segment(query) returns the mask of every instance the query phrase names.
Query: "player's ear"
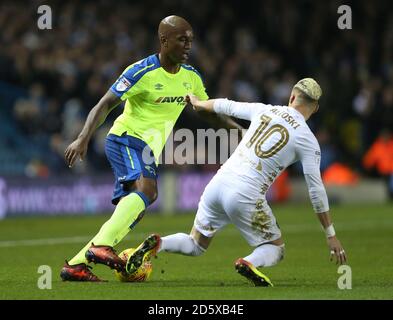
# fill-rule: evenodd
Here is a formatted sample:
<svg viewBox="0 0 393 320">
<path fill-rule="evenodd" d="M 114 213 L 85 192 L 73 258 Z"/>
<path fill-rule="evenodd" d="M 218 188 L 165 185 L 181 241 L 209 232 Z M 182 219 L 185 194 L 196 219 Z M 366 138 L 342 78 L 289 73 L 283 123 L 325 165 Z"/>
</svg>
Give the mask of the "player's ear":
<svg viewBox="0 0 393 320">
<path fill-rule="evenodd" d="M 319 109 L 319 103 L 317 103 L 313 113 L 316 113 Z"/>
<path fill-rule="evenodd" d="M 294 99 L 295 101 L 295 96 L 293 93 L 290 98 L 290 103 L 293 103 Z"/>
<path fill-rule="evenodd" d="M 160 34 L 159 39 L 160 41 L 160 45 L 163 47 L 167 48 L 168 46 L 168 42 L 166 37 L 162 34 Z"/>
</svg>

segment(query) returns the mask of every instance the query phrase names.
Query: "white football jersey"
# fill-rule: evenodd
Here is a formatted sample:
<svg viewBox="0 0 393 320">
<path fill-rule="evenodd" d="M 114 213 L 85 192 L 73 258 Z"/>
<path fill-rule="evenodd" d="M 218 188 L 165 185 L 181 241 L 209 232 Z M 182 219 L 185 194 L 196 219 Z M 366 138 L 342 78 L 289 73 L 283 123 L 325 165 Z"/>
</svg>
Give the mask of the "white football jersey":
<svg viewBox="0 0 393 320">
<path fill-rule="evenodd" d="M 306 123 L 302 114 L 292 107 L 267 105 L 262 103 L 249 103 L 237 102 L 225 99 L 217 99 L 214 104 L 215 112 L 251 121 L 248 131 L 232 155 L 222 166 L 217 174 L 236 176 L 241 181 L 247 183 L 252 193 L 259 192 L 263 197 L 271 185 L 279 174 L 294 162 L 301 161 L 308 186 L 312 203 L 316 212 L 328 212 L 328 203 L 326 193 L 320 175 L 320 161 L 321 155 L 318 141 Z"/>
</svg>

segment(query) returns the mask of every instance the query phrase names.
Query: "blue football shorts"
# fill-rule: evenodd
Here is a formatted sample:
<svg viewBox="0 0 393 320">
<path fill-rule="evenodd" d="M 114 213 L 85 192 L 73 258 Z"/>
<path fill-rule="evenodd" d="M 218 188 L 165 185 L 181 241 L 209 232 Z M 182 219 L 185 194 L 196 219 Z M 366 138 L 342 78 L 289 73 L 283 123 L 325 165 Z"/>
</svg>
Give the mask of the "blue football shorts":
<svg viewBox="0 0 393 320">
<path fill-rule="evenodd" d="M 120 198 L 129 194 L 131 191 L 124 187 L 128 182 L 132 182 L 139 179 L 141 175 L 147 178 L 157 179 L 157 167 L 155 162 L 153 153 L 149 146 L 143 141 L 135 137 L 124 134 L 120 136 L 109 134 L 106 139 L 105 149 L 106 155 L 111 166 L 115 177 L 115 184 L 112 198 L 112 202 L 115 206 L 119 202 Z"/>
</svg>

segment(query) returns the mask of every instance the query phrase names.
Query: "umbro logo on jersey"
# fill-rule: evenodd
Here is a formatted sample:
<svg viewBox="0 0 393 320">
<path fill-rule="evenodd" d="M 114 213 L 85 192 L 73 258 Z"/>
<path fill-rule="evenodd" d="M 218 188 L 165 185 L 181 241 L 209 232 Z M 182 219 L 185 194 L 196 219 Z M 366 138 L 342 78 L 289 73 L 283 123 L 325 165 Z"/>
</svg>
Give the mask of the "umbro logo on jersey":
<svg viewBox="0 0 393 320">
<path fill-rule="evenodd" d="M 163 85 L 160 83 L 158 83 L 154 85 L 154 88 L 157 90 L 162 90 L 163 89 Z"/>
<path fill-rule="evenodd" d="M 155 103 L 172 103 L 185 104 L 185 97 L 183 96 L 175 96 L 173 97 L 160 97 L 157 99 L 156 99 Z"/>
</svg>

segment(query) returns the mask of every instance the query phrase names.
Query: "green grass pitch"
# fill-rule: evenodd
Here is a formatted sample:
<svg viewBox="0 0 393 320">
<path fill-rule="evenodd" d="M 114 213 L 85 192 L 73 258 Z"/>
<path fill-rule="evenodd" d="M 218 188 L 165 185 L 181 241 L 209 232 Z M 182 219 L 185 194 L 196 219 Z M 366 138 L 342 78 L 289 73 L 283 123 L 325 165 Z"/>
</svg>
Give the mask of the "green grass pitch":
<svg viewBox="0 0 393 320">
<path fill-rule="evenodd" d="M 70 258 L 96 233 L 108 216 L 14 218 L 0 221 L 0 299 L 7 299 L 196 299 L 234 299 L 238 300 L 253 299 L 393 299 L 393 205 L 334 206 L 331 210 L 338 236 L 347 252 L 349 259 L 348 264 L 352 270 L 352 290 L 340 290 L 337 286 L 338 274 L 336 265 L 329 261 L 329 252 L 323 232 L 309 205 L 276 205 L 272 207 L 281 227 L 286 246 L 286 257 L 277 265 L 263 270 L 276 286 L 272 288 L 254 287 L 234 271 L 234 261 L 239 257 L 247 255 L 251 249 L 232 225 L 217 234 L 206 254 L 200 257 L 192 257 L 163 253 L 153 260 L 153 271 L 150 281 L 143 283 L 120 283 L 114 277 L 113 272 L 104 266 L 94 266 L 94 273 L 110 282 L 104 283 L 81 283 L 61 282 L 59 272 L 65 258 Z M 195 215 L 189 214 L 161 216 L 147 213 L 143 219 L 118 247 L 119 252 L 128 247 L 136 247 L 149 233 L 156 232 L 165 235 L 177 232 L 189 232 Z M 37 286 L 38 278 L 42 275 L 37 272 L 40 265 L 49 265 L 52 270 L 52 290 L 40 290 Z"/>
</svg>

